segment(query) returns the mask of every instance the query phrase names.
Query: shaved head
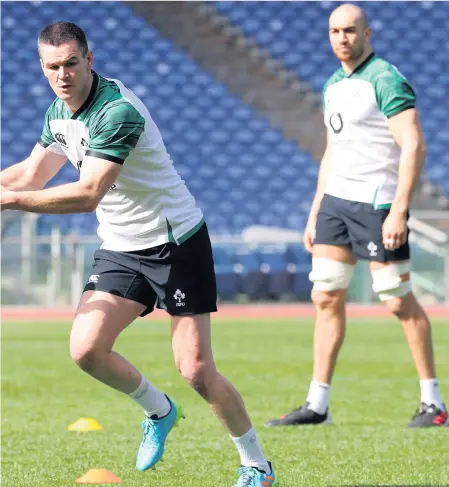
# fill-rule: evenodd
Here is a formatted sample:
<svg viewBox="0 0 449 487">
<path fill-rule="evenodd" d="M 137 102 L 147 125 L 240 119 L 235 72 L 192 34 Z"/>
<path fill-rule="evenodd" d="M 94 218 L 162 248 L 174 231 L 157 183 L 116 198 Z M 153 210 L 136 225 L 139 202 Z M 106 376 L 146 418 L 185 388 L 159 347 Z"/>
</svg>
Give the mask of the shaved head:
<svg viewBox="0 0 449 487">
<path fill-rule="evenodd" d="M 352 4 L 343 4 L 335 9 L 331 14 L 329 20 L 329 30 L 330 42 L 335 55 L 342 63 L 345 69 L 351 70 L 355 67 L 372 52 L 370 43 L 371 33 L 366 15 L 362 8 Z"/>
<path fill-rule="evenodd" d="M 339 24 L 340 23 L 350 22 L 359 24 L 365 29 L 369 28 L 368 20 L 367 16 L 363 10 L 363 9 L 355 5 L 347 3 L 349 4 L 344 4 L 336 8 L 332 13 L 329 20 L 329 24 L 335 23 Z"/>
</svg>

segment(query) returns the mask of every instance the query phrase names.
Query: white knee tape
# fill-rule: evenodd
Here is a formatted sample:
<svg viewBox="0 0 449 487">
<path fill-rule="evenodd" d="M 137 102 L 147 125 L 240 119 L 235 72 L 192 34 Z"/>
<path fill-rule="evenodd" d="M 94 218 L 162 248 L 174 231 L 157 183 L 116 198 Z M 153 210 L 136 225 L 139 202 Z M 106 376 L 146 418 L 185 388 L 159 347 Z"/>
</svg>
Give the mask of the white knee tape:
<svg viewBox="0 0 449 487">
<path fill-rule="evenodd" d="M 309 275 L 309 279 L 314 283 L 314 289 L 321 291 L 332 291 L 340 289 L 347 289 L 351 281 L 354 269 L 354 265 L 349 264 L 326 258 L 312 258 L 312 271 Z"/>
<path fill-rule="evenodd" d="M 392 263 L 380 269 L 372 270 L 373 287 L 373 291 L 377 293 L 381 301 L 386 301 L 395 298 L 404 296 L 410 292 L 412 288 L 410 280 L 405 281 L 401 281 L 401 275 L 410 272 L 410 261 L 398 263 Z"/>
</svg>

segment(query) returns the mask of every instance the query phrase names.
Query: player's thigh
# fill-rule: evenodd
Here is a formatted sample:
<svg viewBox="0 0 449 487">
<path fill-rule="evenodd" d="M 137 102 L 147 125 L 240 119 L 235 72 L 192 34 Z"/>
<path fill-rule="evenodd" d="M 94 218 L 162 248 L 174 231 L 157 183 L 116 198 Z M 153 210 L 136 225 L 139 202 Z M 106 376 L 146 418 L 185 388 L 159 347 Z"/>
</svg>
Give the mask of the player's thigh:
<svg viewBox="0 0 449 487">
<path fill-rule="evenodd" d="M 356 261 L 348 247 L 332 245 L 321 245 L 313 245 L 312 270 L 309 275 L 310 280 L 313 282 L 312 297 L 314 304 L 320 307 L 327 308 L 340 306 L 346 299 L 346 294 L 352 278 Z"/>
<path fill-rule="evenodd" d="M 377 270 L 384 269 L 393 264 L 400 266 L 400 270 L 401 276 L 406 280 L 410 280 L 410 261 L 405 259 L 400 261 L 382 262 L 373 261 L 369 263 L 369 267 L 372 272 Z"/>
<path fill-rule="evenodd" d="M 171 324 L 172 346 L 174 358 L 177 367 L 183 375 L 192 377 L 198 374 L 201 369 L 210 370 L 214 368 L 214 364 L 211 343 L 211 332 L 210 313 L 196 315 L 176 316 L 171 316 Z"/>
<path fill-rule="evenodd" d="M 71 333 L 71 349 L 79 354 L 84 350 L 97 347 L 106 348 L 111 348 L 118 334 L 140 315 L 144 315 L 153 309 L 156 299 L 156 295 L 139 271 L 140 264 L 137 258 L 127 253 L 102 250 L 95 251 L 92 273 L 84 289 L 76 314 Z"/>
<path fill-rule="evenodd" d="M 413 307 L 416 301 L 412 293 L 412 289 L 410 277 L 410 273 L 411 267 L 410 260 L 402 260 L 404 261 L 380 262 L 370 262 L 369 266 L 372 273 L 373 291 L 378 294 L 380 300 L 386 303 L 391 310 L 402 310 Z"/>
<path fill-rule="evenodd" d="M 85 291 L 82 295 L 77 309 L 71 332 L 70 341 L 70 347 L 73 358 L 81 356 L 91 351 L 106 352 L 111 350 L 115 341 L 119 334 L 145 310 L 146 306 L 135 301 L 102 291 Z"/>
<path fill-rule="evenodd" d="M 347 246 L 331 245 L 321 244 L 317 244 L 313 246 L 312 257 L 315 259 L 328 259 L 349 264 L 354 265 L 356 264 L 356 260 L 352 253 L 351 249 Z"/>
</svg>

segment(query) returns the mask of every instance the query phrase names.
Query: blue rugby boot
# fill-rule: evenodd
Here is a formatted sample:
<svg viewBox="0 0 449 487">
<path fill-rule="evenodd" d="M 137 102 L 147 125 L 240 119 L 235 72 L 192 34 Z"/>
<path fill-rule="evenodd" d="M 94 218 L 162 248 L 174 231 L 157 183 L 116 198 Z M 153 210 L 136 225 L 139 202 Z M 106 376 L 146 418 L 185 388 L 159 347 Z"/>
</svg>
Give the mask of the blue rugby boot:
<svg viewBox="0 0 449 487">
<path fill-rule="evenodd" d="M 143 438 L 138 450 L 136 462 L 136 468 L 141 471 L 144 471 L 154 467 L 157 462 L 162 459 L 165 448 L 165 441 L 167 436 L 173 427 L 176 426 L 180 419 L 185 417 L 183 411 L 182 407 L 166 396 L 170 403 L 171 408 L 169 412 L 166 416 L 159 418 L 154 415 L 144 420 L 142 424 L 143 432 Z"/>
<path fill-rule="evenodd" d="M 270 461 L 268 463 L 272 472 L 268 474 L 266 472 L 255 467 L 242 466 L 239 470 L 239 477 L 237 481 L 234 485 L 234 487 L 276 487 L 277 483 L 277 478 Z"/>
</svg>

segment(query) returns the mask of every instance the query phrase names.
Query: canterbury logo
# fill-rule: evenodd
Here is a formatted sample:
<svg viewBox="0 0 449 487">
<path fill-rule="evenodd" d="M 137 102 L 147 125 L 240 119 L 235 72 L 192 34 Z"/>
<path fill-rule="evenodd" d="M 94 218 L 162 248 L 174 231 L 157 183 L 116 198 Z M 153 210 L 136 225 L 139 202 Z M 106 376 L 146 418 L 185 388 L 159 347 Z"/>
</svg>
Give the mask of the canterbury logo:
<svg viewBox="0 0 449 487">
<path fill-rule="evenodd" d="M 55 136 L 56 141 L 62 145 L 67 146 L 67 143 L 64 135 L 60 133 L 56 133 Z"/>
</svg>

